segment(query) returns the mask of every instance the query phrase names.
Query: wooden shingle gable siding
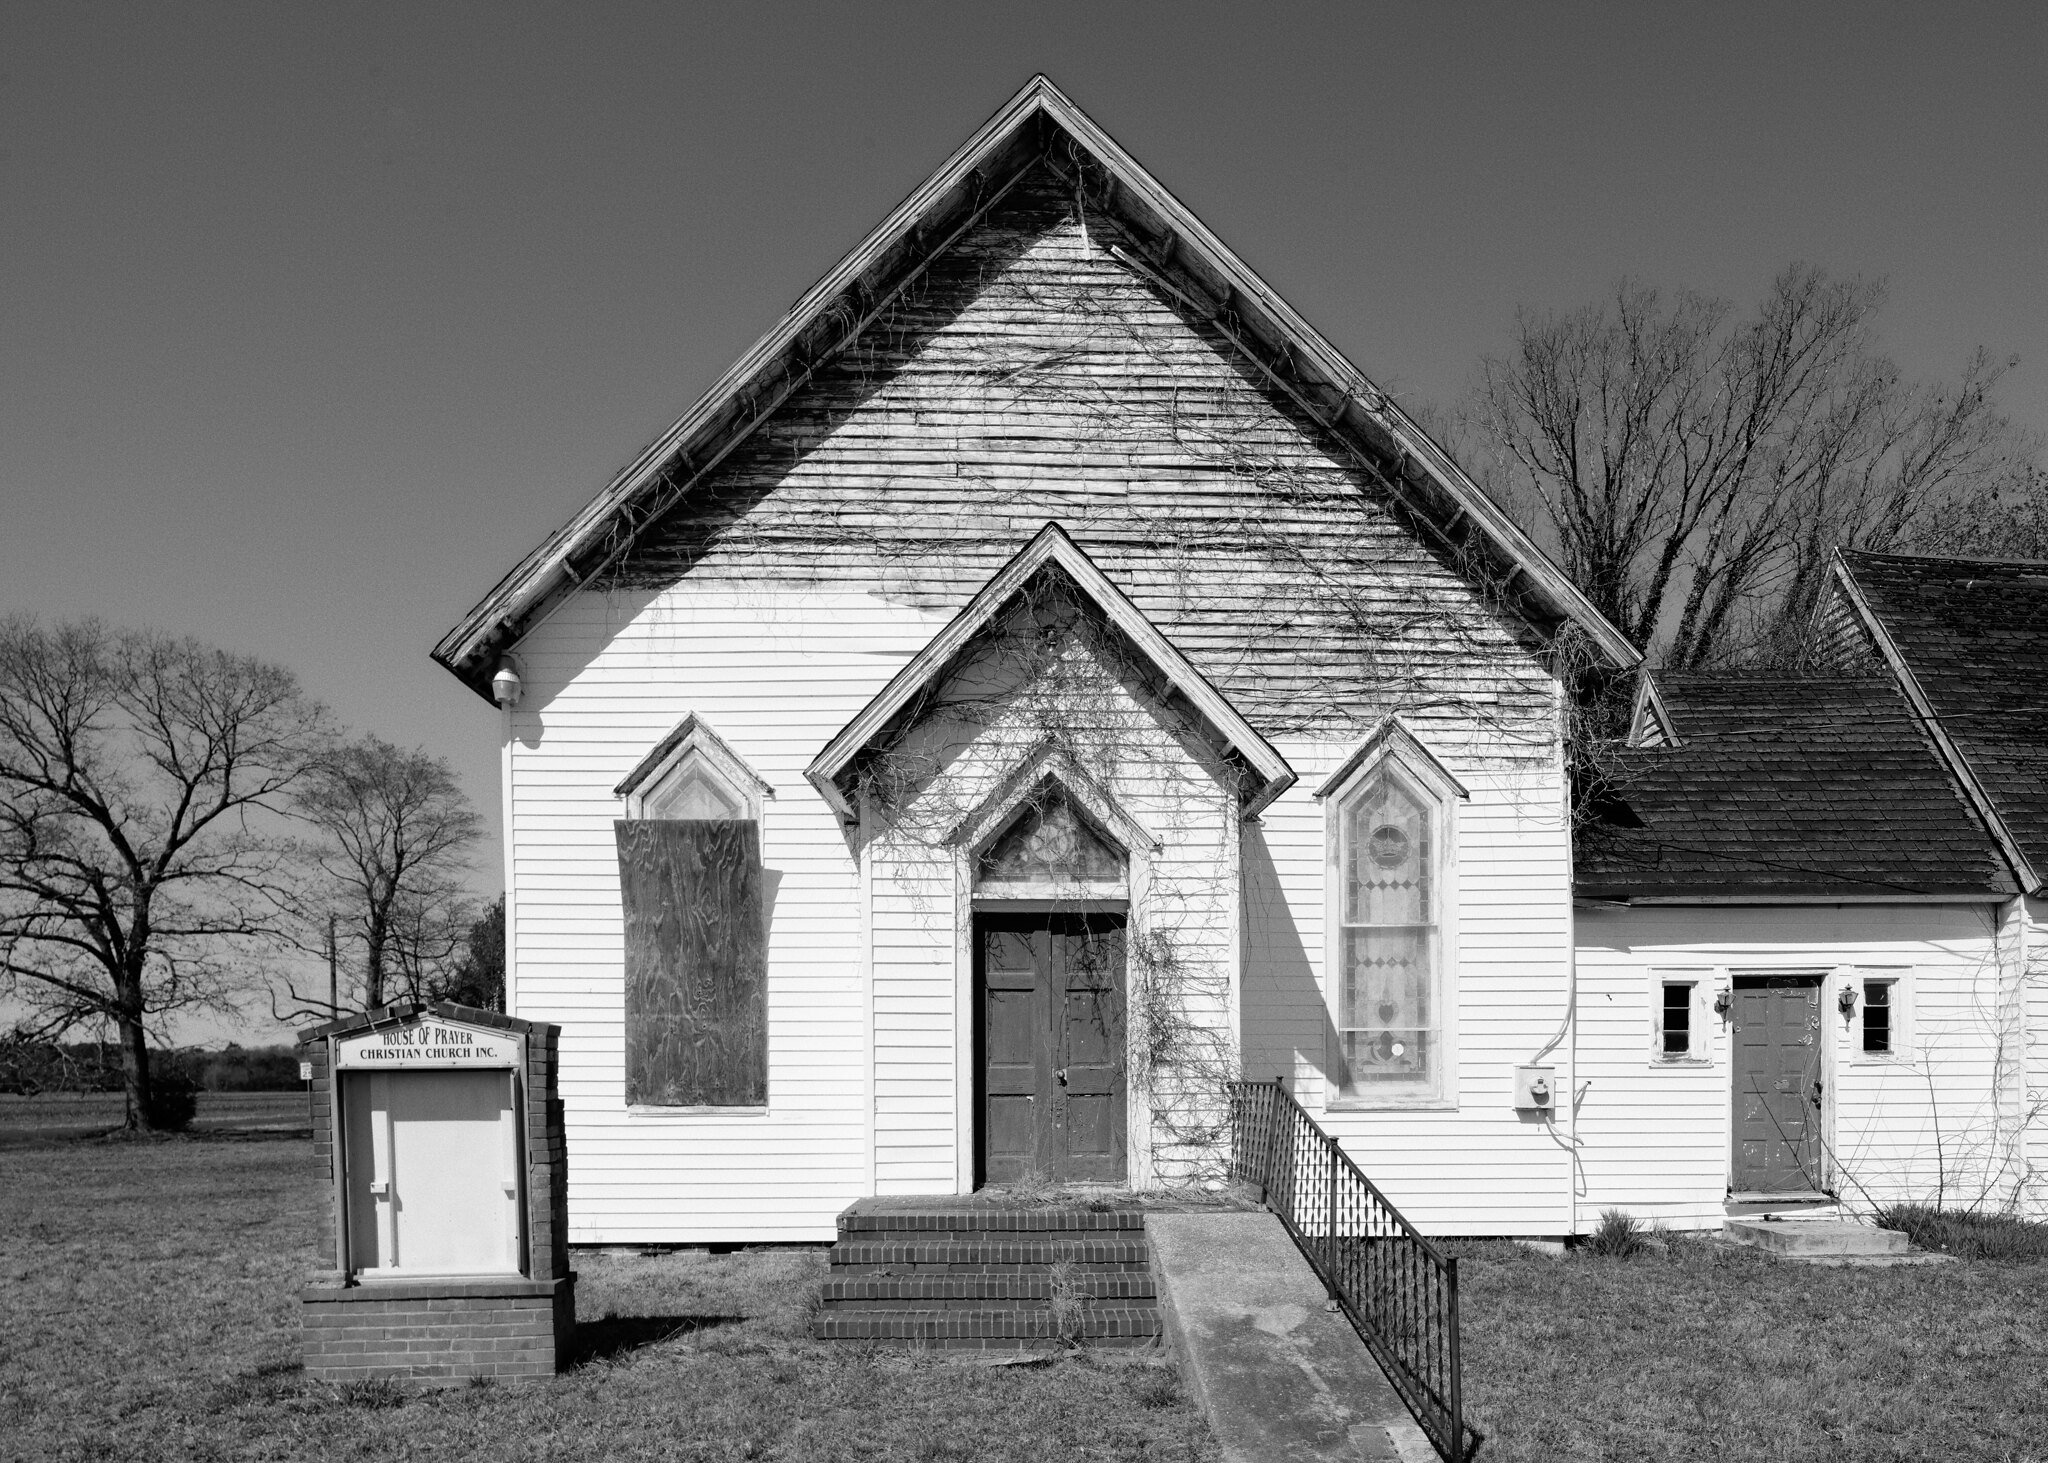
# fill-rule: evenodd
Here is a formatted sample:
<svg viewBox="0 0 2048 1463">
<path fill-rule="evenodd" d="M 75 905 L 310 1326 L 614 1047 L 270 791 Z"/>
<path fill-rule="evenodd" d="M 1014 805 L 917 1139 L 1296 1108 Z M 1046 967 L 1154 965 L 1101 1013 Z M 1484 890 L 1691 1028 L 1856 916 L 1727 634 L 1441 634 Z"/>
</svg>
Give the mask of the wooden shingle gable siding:
<svg viewBox="0 0 2048 1463">
<path fill-rule="evenodd" d="M 1232 343 L 1246 367 L 1335 436 L 1353 465 L 1406 507 L 1422 532 L 1453 557 L 1472 562 L 1519 615 L 1547 635 L 1568 619 L 1577 623 L 1612 664 L 1628 667 L 1641 658 L 1434 442 L 1044 77 L 1037 77 L 813 289 L 701 401 L 573 520 L 512 571 L 435 650 L 436 657 L 484 694 L 492 658 L 569 592 L 606 578 L 648 527 L 692 495 L 703 477 L 882 317 L 927 285 L 932 271 L 957 254 L 956 241 L 1010 199 L 1021 183 L 1046 180 L 1102 231 L 1112 219 L 1124 226 L 1109 242 L 1109 256 Z"/>
<path fill-rule="evenodd" d="M 1348 727 L 1361 703 L 1377 708 L 1480 706 L 1510 722 L 1549 714 L 1542 639 L 1441 553 L 1422 545 L 1404 511 L 1338 450 L 1326 429 L 1273 392 L 1227 343 L 1108 255 L 1106 222 L 1082 217 L 1050 176 L 1017 187 L 1003 209 L 930 271 L 917 295 L 889 314 L 754 433 L 676 514 L 648 531 L 616 571 L 621 588 L 649 591 L 684 577 L 876 593 L 920 608 L 956 611 L 1053 519 L 1213 685 L 1266 734 L 1321 722 Z"/>
</svg>

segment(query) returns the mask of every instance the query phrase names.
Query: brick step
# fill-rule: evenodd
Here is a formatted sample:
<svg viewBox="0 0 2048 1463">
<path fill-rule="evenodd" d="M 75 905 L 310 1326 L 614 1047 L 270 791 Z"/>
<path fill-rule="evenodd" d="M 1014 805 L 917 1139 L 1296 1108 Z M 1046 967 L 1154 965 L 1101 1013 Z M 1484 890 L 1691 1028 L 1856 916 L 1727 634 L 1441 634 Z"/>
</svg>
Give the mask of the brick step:
<svg viewBox="0 0 2048 1463">
<path fill-rule="evenodd" d="M 1143 1211 L 1132 1209 L 1095 1209 L 1079 1206 L 1051 1206 L 1033 1209 L 872 1207 L 856 1205 L 838 1215 L 837 1226 L 841 1237 L 869 1238 L 881 1233 L 910 1235 L 945 1234 L 1003 1235 L 1073 1232 L 1131 1231 L 1143 1229 Z"/>
<path fill-rule="evenodd" d="M 843 1308 L 897 1306 L 980 1304 L 1005 1301 L 1040 1305 L 1049 1300 L 1052 1288 L 1049 1273 L 986 1272 L 906 1275 L 836 1275 L 824 1282 L 823 1299 L 827 1307 Z M 1083 1272 L 1072 1276 L 1074 1293 L 1091 1299 L 1150 1304 L 1156 1295 L 1155 1283 L 1149 1272 Z"/>
<path fill-rule="evenodd" d="M 1146 1266 L 1150 1250 L 1141 1235 L 1131 1238 L 1036 1242 L 1004 1241 L 965 1241 L 956 1243 L 938 1239 L 904 1242 L 843 1241 L 832 1246 L 828 1255 L 832 1268 L 900 1265 L 917 1267 L 940 1266 L 949 1268 L 1046 1267 L 1063 1260 L 1086 1267 Z"/>
<path fill-rule="evenodd" d="M 939 1244 L 971 1243 L 976 1244 L 1056 1243 L 1075 1244 L 1098 1242 L 1143 1241 L 1143 1228 L 1106 1229 L 1058 1228 L 1024 1231 L 990 1227 L 937 1231 L 893 1228 L 885 1229 L 841 1230 L 836 1239 L 840 1243 Z"/>
<path fill-rule="evenodd" d="M 1150 1344 L 1161 1334 L 1161 1319 L 1155 1307 L 1087 1307 L 1072 1319 L 1067 1337 L 1063 1337 L 1058 1322 L 1049 1311 L 950 1309 L 915 1311 L 833 1311 L 818 1317 L 815 1335 L 821 1340 L 863 1341 L 904 1344 L 962 1342 L 1011 1345 L 1036 1342 L 1056 1344 L 1068 1338 L 1086 1345 L 1120 1341 Z"/>
</svg>

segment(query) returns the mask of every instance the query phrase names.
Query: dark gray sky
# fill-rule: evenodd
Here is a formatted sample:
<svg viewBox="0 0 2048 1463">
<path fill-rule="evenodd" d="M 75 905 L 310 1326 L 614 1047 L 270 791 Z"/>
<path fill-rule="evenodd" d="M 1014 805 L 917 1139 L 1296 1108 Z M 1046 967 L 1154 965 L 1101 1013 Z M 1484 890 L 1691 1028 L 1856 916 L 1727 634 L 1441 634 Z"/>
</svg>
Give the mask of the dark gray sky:
<svg viewBox="0 0 2048 1463">
<path fill-rule="evenodd" d="M 354 726 L 449 755 L 496 826 L 496 715 L 427 659 L 428 647 L 512 564 L 652 439 L 811 283 L 1036 70 L 1044 70 L 1369 374 L 1412 401 L 1452 403 L 1520 306 L 1571 307 L 1629 275 L 1751 299 L 1793 258 L 1891 281 L 1885 338 L 1912 373 L 1951 373 L 1978 343 L 2022 358 L 2002 397 L 2022 421 L 2048 425 L 2048 5 L 682 4 L 6 4 L 0 8 L 0 610 L 162 626 L 291 665 Z"/>
</svg>

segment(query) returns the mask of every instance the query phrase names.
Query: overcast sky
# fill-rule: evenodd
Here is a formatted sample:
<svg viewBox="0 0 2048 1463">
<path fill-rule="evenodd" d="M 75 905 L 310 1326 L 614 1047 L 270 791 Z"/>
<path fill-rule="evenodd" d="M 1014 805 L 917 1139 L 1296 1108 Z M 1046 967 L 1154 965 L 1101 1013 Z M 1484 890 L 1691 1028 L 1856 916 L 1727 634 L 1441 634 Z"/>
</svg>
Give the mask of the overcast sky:
<svg viewBox="0 0 2048 1463">
<path fill-rule="evenodd" d="M 1913 374 L 1952 373 L 1978 344 L 2021 358 L 2002 399 L 2023 422 L 2048 425 L 2048 6 L 1507 4 L 855 5 L 46 4 L 0 2 L 0 610 L 174 629 L 290 665 L 353 726 L 448 755 L 496 829 L 496 715 L 427 658 L 429 647 L 528 549 L 572 514 L 1031 74 L 1042 69 L 1370 375 L 1413 403 L 1452 405 L 1523 306 L 1563 309 L 1594 299 L 1624 274 L 1751 299 L 1792 259 L 1890 280 L 1885 339 Z"/>
</svg>

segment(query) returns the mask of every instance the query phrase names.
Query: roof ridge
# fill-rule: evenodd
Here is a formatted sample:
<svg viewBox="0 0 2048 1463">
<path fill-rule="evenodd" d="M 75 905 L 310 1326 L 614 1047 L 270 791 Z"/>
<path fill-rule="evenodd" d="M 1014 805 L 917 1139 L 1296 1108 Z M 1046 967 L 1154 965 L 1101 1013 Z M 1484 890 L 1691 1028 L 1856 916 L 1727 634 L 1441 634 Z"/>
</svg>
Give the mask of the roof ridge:
<svg viewBox="0 0 2048 1463">
<path fill-rule="evenodd" d="M 1973 567 L 2011 568 L 2026 570 L 2048 570 L 2048 559 L 1992 558 L 1965 556 L 1896 553 L 1844 547 L 1838 551 L 1846 558 L 1901 563 L 1949 564 Z"/>
</svg>

